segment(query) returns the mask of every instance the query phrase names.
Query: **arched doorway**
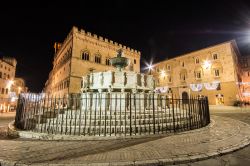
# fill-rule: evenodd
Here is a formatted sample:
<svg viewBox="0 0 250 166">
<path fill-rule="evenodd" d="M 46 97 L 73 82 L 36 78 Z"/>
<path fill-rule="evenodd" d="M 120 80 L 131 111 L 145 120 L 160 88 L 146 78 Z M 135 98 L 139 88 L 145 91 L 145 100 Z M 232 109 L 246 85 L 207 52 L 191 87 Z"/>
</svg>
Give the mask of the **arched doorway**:
<svg viewBox="0 0 250 166">
<path fill-rule="evenodd" d="M 187 104 L 188 102 L 189 97 L 187 92 L 185 91 L 183 92 L 182 93 L 182 100 L 184 104 Z"/>
</svg>

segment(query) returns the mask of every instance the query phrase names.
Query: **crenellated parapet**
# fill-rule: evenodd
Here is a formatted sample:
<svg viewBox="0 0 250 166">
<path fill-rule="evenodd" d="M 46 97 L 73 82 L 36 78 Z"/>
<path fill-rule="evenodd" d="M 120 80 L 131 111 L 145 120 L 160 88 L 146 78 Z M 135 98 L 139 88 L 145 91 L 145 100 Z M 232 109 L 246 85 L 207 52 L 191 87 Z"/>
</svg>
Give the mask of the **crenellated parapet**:
<svg viewBox="0 0 250 166">
<path fill-rule="evenodd" d="M 74 32 L 72 33 L 77 33 L 82 35 L 85 36 L 92 38 L 100 42 L 103 42 L 115 48 L 115 49 L 120 48 L 121 48 L 125 51 L 129 52 L 135 55 L 140 56 L 141 54 L 141 52 L 137 50 L 131 48 L 121 44 L 108 39 L 101 36 L 95 35 L 97 34 L 93 34 L 90 32 L 88 32 L 83 29 L 78 29 L 77 27 L 73 27 L 72 31 Z"/>
</svg>

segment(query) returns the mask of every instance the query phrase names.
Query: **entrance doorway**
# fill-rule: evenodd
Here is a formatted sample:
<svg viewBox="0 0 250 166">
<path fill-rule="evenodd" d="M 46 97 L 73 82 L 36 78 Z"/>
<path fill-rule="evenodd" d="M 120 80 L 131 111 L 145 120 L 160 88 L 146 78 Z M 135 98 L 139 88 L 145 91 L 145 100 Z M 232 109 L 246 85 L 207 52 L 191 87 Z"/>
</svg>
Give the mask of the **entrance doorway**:
<svg viewBox="0 0 250 166">
<path fill-rule="evenodd" d="M 182 100 L 184 104 L 187 104 L 188 102 L 189 97 L 187 92 L 185 91 L 183 92 L 182 93 Z"/>
</svg>

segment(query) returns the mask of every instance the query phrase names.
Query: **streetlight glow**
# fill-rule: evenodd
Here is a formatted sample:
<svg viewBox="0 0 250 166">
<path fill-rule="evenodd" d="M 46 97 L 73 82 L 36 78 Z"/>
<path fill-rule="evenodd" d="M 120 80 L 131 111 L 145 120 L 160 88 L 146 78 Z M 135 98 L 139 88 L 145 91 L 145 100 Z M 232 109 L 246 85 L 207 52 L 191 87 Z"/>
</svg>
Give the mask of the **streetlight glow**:
<svg viewBox="0 0 250 166">
<path fill-rule="evenodd" d="M 161 70 L 160 75 L 161 77 L 165 77 L 165 74 L 166 76 L 165 70 Z"/>
<path fill-rule="evenodd" d="M 209 69 L 211 66 L 211 62 L 207 60 L 205 60 L 203 64 L 203 65 L 205 69 Z"/>
</svg>

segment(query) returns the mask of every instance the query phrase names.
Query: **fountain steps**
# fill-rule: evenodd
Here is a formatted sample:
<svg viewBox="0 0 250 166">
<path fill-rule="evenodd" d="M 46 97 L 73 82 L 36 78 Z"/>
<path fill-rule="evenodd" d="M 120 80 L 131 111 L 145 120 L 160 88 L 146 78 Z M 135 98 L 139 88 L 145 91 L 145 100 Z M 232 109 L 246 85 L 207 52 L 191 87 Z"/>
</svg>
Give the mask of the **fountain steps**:
<svg viewBox="0 0 250 166">
<path fill-rule="evenodd" d="M 105 129 L 106 127 L 106 134 L 108 135 L 111 133 L 113 135 L 115 134 L 115 130 L 118 135 L 120 134 L 124 135 L 125 131 L 125 128 L 128 130 L 126 132 L 128 136 L 130 132 L 131 129 L 133 135 L 140 133 L 148 134 L 150 130 L 150 133 L 153 133 L 154 129 L 154 128 L 153 124 L 137 125 L 133 125 L 130 127 L 129 123 L 125 126 L 126 125 L 121 126 L 119 125 L 110 127 L 109 125 L 103 126 L 76 126 L 59 126 L 61 127 L 53 126 L 48 127 L 42 126 L 37 126 L 35 130 L 38 131 L 45 131 L 49 133 L 59 134 L 63 133 L 67 133 L 71 135 L 73 134 L 78 135 L 82 135 L 85 133 L 89 133 L 85 135 L 100 135 L 104 135 Z M 155 127 L 155 132 L 169 131 L 172 130 L 180 128 L 179 127 L 184 128 L 182 127 L 188 128 L 188 122 L 181 122 L 183 123 L 178 123 L 178 127 L 177 124 L 174 128 L 173 123 L 164 123 L 156 124 Z"/>
</svg>

